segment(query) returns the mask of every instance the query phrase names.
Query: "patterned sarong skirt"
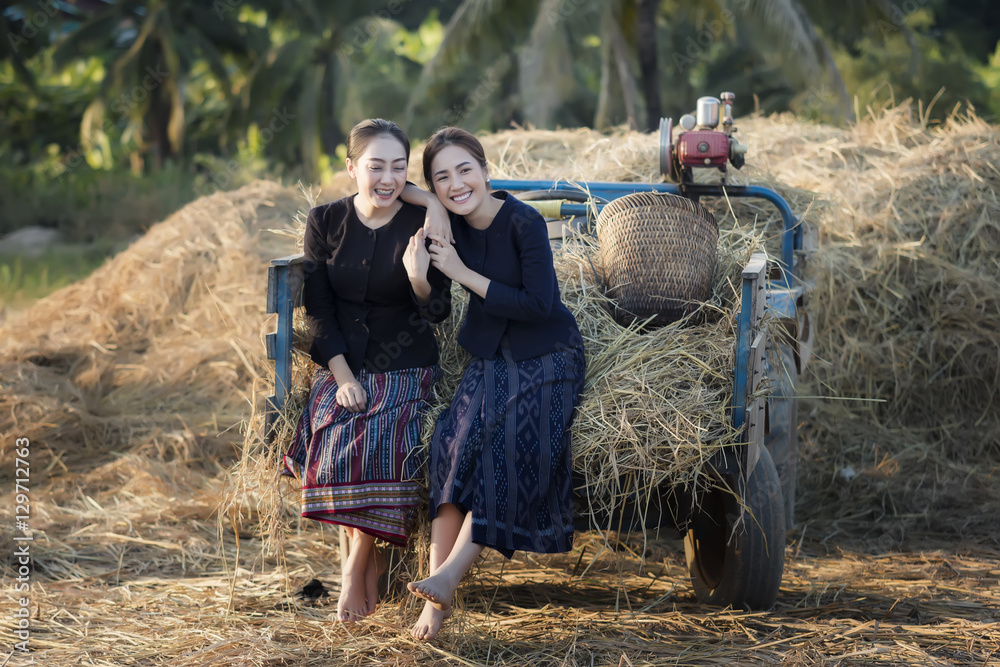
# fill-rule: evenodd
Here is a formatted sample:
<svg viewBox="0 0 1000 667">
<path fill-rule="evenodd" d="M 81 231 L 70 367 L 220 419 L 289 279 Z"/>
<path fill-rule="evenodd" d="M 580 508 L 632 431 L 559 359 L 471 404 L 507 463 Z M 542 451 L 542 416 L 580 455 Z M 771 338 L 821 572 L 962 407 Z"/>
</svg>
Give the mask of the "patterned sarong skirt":
<svg viewBox="0 0 1000 667">
<path fill-rule="evenodd" d="M 337 382 L 327 369 L 318 368 L 313 378 L 310 397 L 304 410 L 291 446 L 285 455 L 283 475 L 297 477 L 302 483 L 302 517 L 353 527 L 396 545 L 405 546 L 421 486 L 420 424 L 435 375 L 435 368 L 427 367 L 380 373 L 359 372 L 358 379 L 367 394 L 366 411 L 354 414 L 336 403 Z"/>
<path fill-rule="evenodd" d="M 584 384 L 585 364 L 583 349 L 570 348 L 515 362 L 505 341 L 494 359 L 471 358 L 450 405 L 438 419 L 431 446 L 429 476 L 432 520 L 442 503 L 451 503 L 472 514 L 473 542 L 493 548 L 510 559 L 516 549 L 550 554 L 572 549 L 574 509 L 571 471 L 570 426 Z"/>
</svg>

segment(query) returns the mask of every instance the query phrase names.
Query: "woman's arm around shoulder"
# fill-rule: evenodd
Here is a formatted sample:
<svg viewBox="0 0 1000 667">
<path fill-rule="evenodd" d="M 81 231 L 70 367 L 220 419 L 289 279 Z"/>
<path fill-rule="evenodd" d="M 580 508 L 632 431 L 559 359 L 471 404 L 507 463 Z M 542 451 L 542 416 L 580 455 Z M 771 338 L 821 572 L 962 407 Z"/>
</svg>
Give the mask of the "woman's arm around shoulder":
<svg viewBox="0 0 1000 667">
<path fill-rule="evenodd" d="M 434 194 L 418 187 L 411 182 L 407 182 L 399 198 L 407 203 L 425 208 L 426 210 L 424 228 L 430 238 L 443 242 L 454 243 L 449 214 L 446 208 Z"/>
</svg>

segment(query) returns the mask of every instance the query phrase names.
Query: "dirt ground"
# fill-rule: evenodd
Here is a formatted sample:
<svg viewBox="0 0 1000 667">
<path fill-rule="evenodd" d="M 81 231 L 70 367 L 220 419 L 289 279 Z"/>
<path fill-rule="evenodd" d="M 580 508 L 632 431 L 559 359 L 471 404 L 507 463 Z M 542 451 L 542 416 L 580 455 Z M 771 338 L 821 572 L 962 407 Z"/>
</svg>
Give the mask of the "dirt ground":
<svg viewBox="0 0 1000 667">
<path fill-rule="evenodd" d="M 333 621 L 338 585 L 338 542 L 336 532 L 310 522 L 294 523 L 286 537 L 283 562 L 261 556 L 261 541 L 219 525 L 214 515 L 219 489 L 186 487 L 168 466 L 133 460 L 112 474 L 107 463 L 93 470 L 88 481 L 104 480 L 104 489 L 52 482 L 49 497 L 37 506 L 47 525 L 33 544 L 31 644 L 36 665 L 578 665 L 799 664 L 1000 665 L 1000 549 L 996 505 L 987 503 L 978 514 L 967 501 L 951 515 L 939 496 L 942 514 L 898 514 L 873 502 L 865 484 L 878 485 L 876 470 L 862 470 L 849 483 L 838 470 L 830 484 L 822 482 L 825 460 L 805 438 L 803 453 L 818 456 L 804 465 L 796 528 L 788 534 L 784 577 L 775 609 L 764 613 L 710 608 L 697 604 L 687 573 L 681 539 L 672 531 L 644 542 L 641 535 L 611 536 L 609 549 L 596 533 L 581 533 L 571 554 L 539 557 L 519 552 L 509 563 L 495 554 L 485 559 L 462 588 L 456 613 L 435 641 L 416 642 L 407 635 L 420 607 L 396 586 L 370 619 L 352 626 Z M 951 486 L 995 483 L 995 469 L 941 472 L 940 480 Z M 330 595 L 311 602 L 295 595 L 313 577 L 321 580 Z M 3 605 L 13 610 L 17 598 L 8 584 Z M 14 622 L 7 612 L 1 619 L 9 643 Z M 13 654 L 5 665 L 29 664 L 20 654 Z M 13 584 L 11 558 L 4 583 Z M 8 532 L 3 552 L 13 553 Z"/>
</svg>

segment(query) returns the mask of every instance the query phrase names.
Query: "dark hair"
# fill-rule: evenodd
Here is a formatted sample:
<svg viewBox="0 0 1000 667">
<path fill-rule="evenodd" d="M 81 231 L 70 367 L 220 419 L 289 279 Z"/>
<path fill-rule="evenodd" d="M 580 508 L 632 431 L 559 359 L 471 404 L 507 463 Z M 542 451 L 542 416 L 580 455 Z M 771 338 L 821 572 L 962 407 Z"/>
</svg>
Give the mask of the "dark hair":
<svg viewBox="0 0 1000 667">
<path fill-rule="evenodd" d="M 474 135 L 463 129 L 455 127 L 446 127 L 439 130 L 428 140 L 423 153 L 423 171 L 426 184 L 433 194 L 434 186 L 432 179 L 432 163 L 435 156 L 444 148 L 449 145 L 455 145 L 465 149 L 476 159 L 482 168 L 486 169 L 487 163 L 484 149 L 481 143 Z"/>
<path fill-rule="evenodd" d="M 363 154 L 369 142 L 376 137 L 383 135 L 388 135 L 399 141 L 403 147 L 408 162 L 410 154 L 410 142 L 404 131 L 394 122 L 379 118 L 371 118 L 360 122 L 351 129 L 347 137 L 346 150 L 346 157 L 354 162 Z"/>
</svg>

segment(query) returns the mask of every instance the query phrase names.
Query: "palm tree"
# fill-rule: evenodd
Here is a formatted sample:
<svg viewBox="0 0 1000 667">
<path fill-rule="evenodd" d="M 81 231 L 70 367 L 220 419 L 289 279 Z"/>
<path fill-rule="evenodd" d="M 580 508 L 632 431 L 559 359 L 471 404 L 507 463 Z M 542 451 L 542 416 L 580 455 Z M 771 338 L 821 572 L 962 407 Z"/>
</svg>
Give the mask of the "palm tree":
<svg viewBox="0 0 1000 667">
<path fill-rule="evenodd" d="M 697 5 L 682 4 L 674 0 L 512 0 L 501 4 L 498 0 L 464 0 L 447 23 L 441 49 L 427 65 L 413 88 L 406 115 L 411 118 L 417 105 L 426 98 L 434 83 L 451 66 L 467 66 L 470 52 L 504 34 L 506 49 L 517 53 L 520 107 L 526 121 L 540 127 L 551 126 L 557 112 L 570 93 L 566 75 L 577 34 L 597 34 L 601 37 L 601 74 L 593 126 L 603 128 L 609 122 L 609 109 L 615 99 L 621 98 L 630 126 L 655 130 L 662 109 L 660 91 L 665 73 L 658 60 L 660 38 L 664 35 L 664 19 L 668 25 L 686 21 L 697 35 L 703 26 L 720 23 L 711 16 L 728 17 L 721 31 L 713 30 L 710 38 L 731 40 L 747 32 L 757 36 L 743 42 L 761 50 L 761 56 L 785 55 L 780 59 L 791 83 L 803 90 L 824 91 L 817 99 L 843 120 L 854 116 L 848 91 L 832 54 L 828 36 L 850 38 L 883 21 L 891 21 L 905 35 L 917 63 L 916 41 L 907 25 L 892 15 L 894 9 L 889 0 L 709 0 Z M 670 90 L 688 90 L 686 74 L 684 80 L 669 81 Z M 640 112 L 639 86 L 632 72 L 638 69 L 645 106 Z M 676 50 L 684 58 L 682 45 Z"/>
<path fill-rule="evenodd" d="M 270 124 L 277 113 L 290 118 L 289 130 L 275 134 L 270 151 L 286 160 L 301 164 L 314 177 L 318 174 L 321 155 L 333 153 L 344 140 L 347 128 L 341 125 L 341 113 L 348 95 L 352 72 L 358 68 L 367 46 L 384 29 L 393 25 L 414 28 L 418 26 L 434 3 L 397 0 L 379 5 L 363 2 L 308 0 L 261 0 L 260 4 L 267 12 L 273 40 L 269 48 L 248 72 L 249 85 L 245 88 L 243 106 L 248 112 L 247 120 L 263 126 Z"/>
<path fill-rule="evenodd" d="M 262 31 L 253 25 L 239 22 L 235 14 L 198 0 L 121 0 L 96 10 L 58 43 L 54 56 L 55 64 L 64 65 L 77 57 L 100 54 L 106 58 L 107 71 L 98 96 L 87 109 L 81 124 L 81 143 L 86 149 L 106 143 L 107 129 L 123 124 L 123 142 L 129 146 L 133 170 L 142 171 L 147 147 L 152 146 L 153 167 L 158 168 L 164 160 L 182 156 L 185 133 L 185 87 L 192 66 L 197 59 L 206 62 L 230 103 L 236 102 L 224 53 L 251 57 L 254 44 L 265 44 Z"/>
<path fill-rule="evenodd" d="M 49 31 L 45 29 L 52 19 L 65 17 L 65 13 L 57 6 L 44 7 L 32 2 L 15 2 L 0 11 L 0 35 L 4 35 L 0 42 L 0 61 L 10 61 L 16 75 L 32 92 L 37 92 L 35 77 L 25 62 L 43 48 Z"/>
</svg>

